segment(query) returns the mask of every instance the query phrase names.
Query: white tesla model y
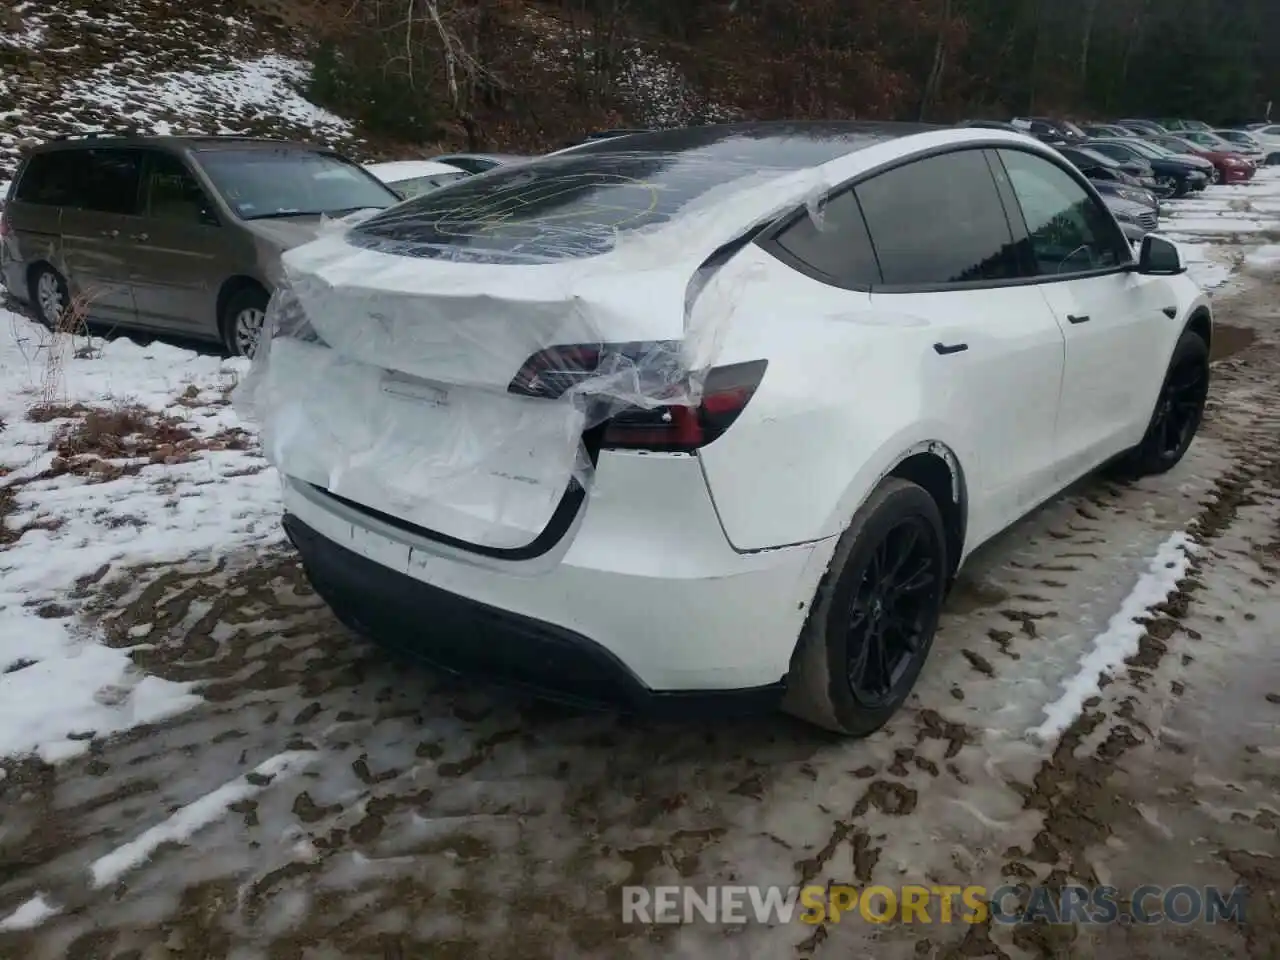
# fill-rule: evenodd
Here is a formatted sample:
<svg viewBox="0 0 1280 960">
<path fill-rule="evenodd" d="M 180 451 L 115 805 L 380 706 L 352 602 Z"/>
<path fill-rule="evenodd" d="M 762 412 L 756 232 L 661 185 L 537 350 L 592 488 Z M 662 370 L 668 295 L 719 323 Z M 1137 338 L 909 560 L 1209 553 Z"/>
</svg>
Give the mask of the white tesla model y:
<svg viewBox="0 0 1280 960">
<path fill-rule="evenodd" d="M 663 711 L 777 704 L 831 730 L 863 735 L 881 726 L 910 693 L 931 646 L 945 590 L 967 554 L 1085 473 L 1117 459 L 1137 474 L 1165 471 L 1181 460 L 1200 424 L 1209 380 L 1210 307 L 1171 243 L 1149 235 L 1138 258 L 1090 183 L 1053 150 L 1015 132 L 887 124 L 725 124 L 633 135 L 466 179 L 336 230 L 286 256 L 287 279 L 271 308 L 270 335 L 242 389 L 284 482 L 285 524 L 315 588 L 350 627 L 453 671 L 484 674 L 566 700 Z"/>
</svg>

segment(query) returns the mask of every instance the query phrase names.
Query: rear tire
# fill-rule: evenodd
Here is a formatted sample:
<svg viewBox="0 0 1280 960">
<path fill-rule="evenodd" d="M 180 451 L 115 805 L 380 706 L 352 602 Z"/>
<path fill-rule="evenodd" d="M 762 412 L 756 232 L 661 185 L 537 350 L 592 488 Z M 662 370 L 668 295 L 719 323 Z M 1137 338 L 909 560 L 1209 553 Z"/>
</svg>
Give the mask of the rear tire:
<svg viewBox="0 0 1280 960">
<path fill-rule="evenodd" d="M 1135 478 L 1165 473 L 1178 464 L 1188 450 L 1202 421 L 1209 386 L 1210 368 L 1210 351 L 1204 340 L 1195 332 L 1188 330 L 1183 333 L 1176 346 L 1144 437 L 1140 444 L 1122 456 L 1116 465 L 1120 474 Z"/>
<path fill-rule="evenodd" d="M 30 276 L 29 292 L 33 307 L 40 322 L 51 330 L 58 331 L 71 302 L 66 281 L 58 271 L 48 264 L 41 264 L 34 269 Z"/>
<path fill-rule="evenodd" d="M 225 348 L 231 356 L 252 357 L 263 329 L 269 294 L 259 286 L 246 286 L 230 297 L 219 320 Z"/>
<path fill-rule="evenodd" d="M 827 572 L 818 589 L 795 651 L 782 707 L 786 712 L 823 728 L 849 736 L 863 737 L 882 727 L 907 699 L 927 658 L 934 637 L 950 571 L 943 522 L 937 503 L 921 486 L 893 476 L 883 481 L 857 513 L 838 543 Z"/>
</svg>

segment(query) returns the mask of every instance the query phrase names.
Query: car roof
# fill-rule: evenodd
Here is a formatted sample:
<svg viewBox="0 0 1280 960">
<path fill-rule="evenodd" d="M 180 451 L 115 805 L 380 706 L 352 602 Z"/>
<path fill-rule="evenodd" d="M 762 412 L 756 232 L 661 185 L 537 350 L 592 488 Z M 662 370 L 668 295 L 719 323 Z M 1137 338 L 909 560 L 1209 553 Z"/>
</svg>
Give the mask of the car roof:
<svg viewBox="0 0 1280 960">
<path fill-rule="evenodd" d="M 226 149 L 242 150 L 251 149 L 294 149 L 312 151 L 332 152 L 327 146 L 292 140 L 242 136 L 188 136 L 135 134 L 131 133 L 96 132 L 76 135 L 63 135 L 44 142 L 34 148 L 34 152 L 49 150 L 103 147 L 161 147 L 207 151 Z"/>
<path fill-rule="evenodd" d="M 665 129 L 600 140 L 580 145 L 572 153 L 581 156 L 617 154 L 675 154 L 695 151 L 712 156 L 717 153 L 759 160 L 765 167 L 775 158 L 784 167 L 799 169 L 820 165 L 832 159 L 884 141 L 922 133 L 946 130 L 946 126 L 924 123 L 877 121 L 749 121 Z"/>
<path fill-rule="evenodd" d="M 455 166 L 434 160 L 401 160 L 365 164 L 364 168 L 385 182 L 394 182 L 422 177 L 450 174 L 461 174 L 466 172 Z"/>
</svg>

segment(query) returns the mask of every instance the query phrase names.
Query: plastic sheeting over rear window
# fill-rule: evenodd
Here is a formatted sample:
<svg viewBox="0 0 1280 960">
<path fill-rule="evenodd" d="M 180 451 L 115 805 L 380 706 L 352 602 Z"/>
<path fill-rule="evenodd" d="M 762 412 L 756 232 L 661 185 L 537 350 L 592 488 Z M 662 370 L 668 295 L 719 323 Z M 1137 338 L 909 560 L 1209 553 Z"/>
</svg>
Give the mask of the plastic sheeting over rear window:
<svg viewBox="0 0 1280 960">
<path fill-rule="evenodd" d="M 705 127 L 607 141 L 534 163 L 513 165 L 452 186 L 447 192 L 413 199 L 370 219 L 347 237 L 352 244 L 402 255 L 488 263 L 537 263 L 595 256 L 611 251 L 625 235 L 664 225 L 715 190 L 764 173 L 783 174 L 814 167 L 879 139 L 872 132 L 855 136 L 787 136 L 787 129 L 769 126 L 767 136 L 730 135 L 734 128 Z"/>
</svg>

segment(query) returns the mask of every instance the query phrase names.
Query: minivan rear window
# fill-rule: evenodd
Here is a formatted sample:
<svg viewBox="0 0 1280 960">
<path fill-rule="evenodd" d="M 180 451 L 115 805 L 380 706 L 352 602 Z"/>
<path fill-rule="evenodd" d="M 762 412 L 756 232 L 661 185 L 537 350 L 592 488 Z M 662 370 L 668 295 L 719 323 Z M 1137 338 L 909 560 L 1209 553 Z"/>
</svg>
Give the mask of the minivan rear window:
<svg viewBox="0 0 1280 960">
<path fill-rule="evenodd" d="M 14 199 L 29 203 L 117 214 L 133 214 L 137 213 L 142 154 L 137 149 L 105 147 L 51 150 L 33 155 L 23 173 Z"/>
<path fill-rule="evenodd" d="M 877 138 L 807 137 L 785 133 L 761 137 L 737 136 L 703 128 L 598 142 L 569 153 L 499 169 L 409 201 L 375 216 L 347 233 L 348 242 L 403 255 L 477 262 L 524 263 L 584 258 L 610 252 L 622 235 L 665 224 L 715 189 L 755 178 L 760 181 L 830 161 Z"/>
</svg>

